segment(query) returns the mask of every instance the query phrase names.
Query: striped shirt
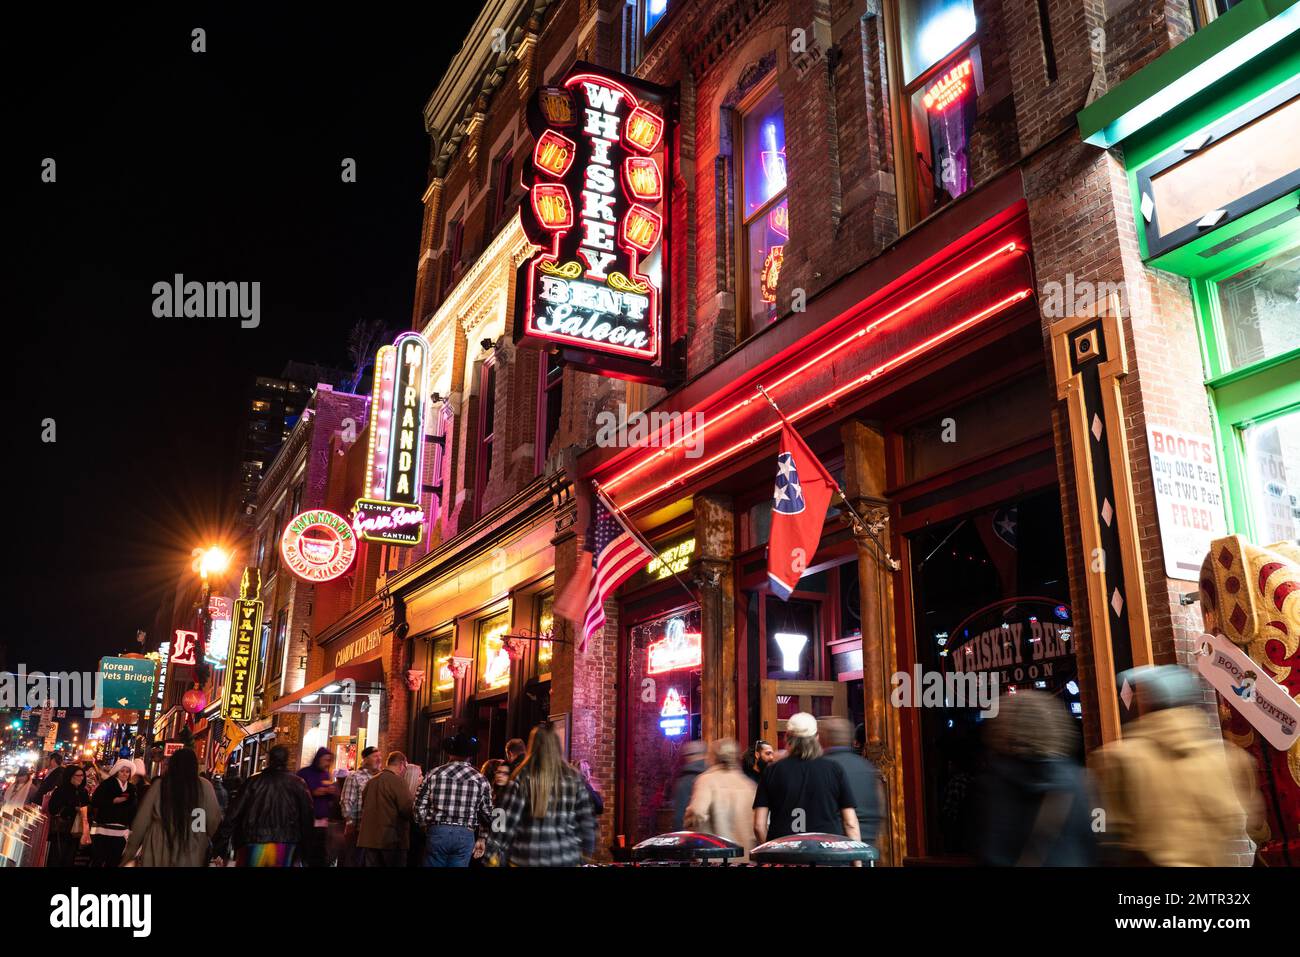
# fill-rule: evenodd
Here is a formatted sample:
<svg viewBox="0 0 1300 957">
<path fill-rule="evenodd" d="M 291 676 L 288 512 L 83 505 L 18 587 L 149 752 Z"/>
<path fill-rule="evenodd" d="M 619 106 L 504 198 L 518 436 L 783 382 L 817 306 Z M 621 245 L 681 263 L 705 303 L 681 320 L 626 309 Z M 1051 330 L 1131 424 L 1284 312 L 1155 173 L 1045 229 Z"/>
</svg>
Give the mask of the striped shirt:
<svg viewBox="0 0 1300 957">
<path fill-rule="evenodd" d="M 353 771 L 346 777 L 340 801 L 342 814 L 345 820 L 359 825 L 362 808 L 362 799 L 365 786 L 376 774 L 363 766 Z"/>
<path fill-rule="evenodd" d="M 558 790 L 550 795 L 546 815 L 538 820 L 533 817 L 529 808 L 529 773 L 526 768 L 510 783 L 502 800 L 503 820 L 500 829 L 493 828 L 486 855 L 498 865 L 531 866 L 579 866 L 583 856 L 594 853 L 596 841 L 596 823 L 592 801 L 586 783 L 578 773 L 565 769 Z"/>
</svg>

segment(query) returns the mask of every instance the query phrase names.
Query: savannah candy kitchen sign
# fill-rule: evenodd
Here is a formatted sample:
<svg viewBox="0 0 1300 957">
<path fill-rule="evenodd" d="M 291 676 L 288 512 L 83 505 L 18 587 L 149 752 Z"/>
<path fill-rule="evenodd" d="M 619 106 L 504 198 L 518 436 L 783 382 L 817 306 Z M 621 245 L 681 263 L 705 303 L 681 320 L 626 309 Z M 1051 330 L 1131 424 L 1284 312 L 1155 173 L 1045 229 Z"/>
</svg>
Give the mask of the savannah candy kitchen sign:
<svg viewBox="0 0 1300 957">
<path fill-rule="evenodd" d="M 670 91 L 578 62 L 560 85 L 540 87 L 530 103 L 527 120 L 536 143 L 529 163 L 525 164 L 524 184 L 530 192 L 521 216 L 526 234 L 540 248 L 521 268 L 521 306 L 515 340 L 536 348 L 560 348 L 565 360 L 609 375 L 645 381 L 662 381 L 666 319 L 662 284 L 645 265 L 650 260 L 666 261 L 663 251 L 668 214 L 666 138 Z"/>
</svg>

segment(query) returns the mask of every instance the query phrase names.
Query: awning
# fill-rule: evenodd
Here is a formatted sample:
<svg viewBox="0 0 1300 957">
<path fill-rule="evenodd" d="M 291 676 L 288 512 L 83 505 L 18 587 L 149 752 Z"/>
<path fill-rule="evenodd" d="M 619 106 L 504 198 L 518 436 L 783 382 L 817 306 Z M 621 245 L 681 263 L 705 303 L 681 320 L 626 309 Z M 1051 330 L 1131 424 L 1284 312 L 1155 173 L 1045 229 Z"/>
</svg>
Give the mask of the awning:
<svg viewBox="0 0 1300 957">
<path fill-rule="evenodd" d="M 273 701 L 268 709 L 270 713 L 290 713 L 315 712 L 326 706 L 351 703 L 351 699 L 361 690 L 363 685 L 382 684 L 384 677 L 382 663 L 378 658 L 363 662 L 342 666 L 298 690 Z"/>
</svg>

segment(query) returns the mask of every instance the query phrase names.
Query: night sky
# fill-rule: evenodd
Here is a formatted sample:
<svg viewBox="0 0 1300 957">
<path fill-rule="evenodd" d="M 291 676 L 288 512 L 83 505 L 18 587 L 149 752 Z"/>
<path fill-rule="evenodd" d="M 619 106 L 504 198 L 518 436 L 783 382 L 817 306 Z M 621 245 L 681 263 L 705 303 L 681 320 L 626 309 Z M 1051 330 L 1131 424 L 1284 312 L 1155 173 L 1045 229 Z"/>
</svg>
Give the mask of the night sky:
<svg viewBox="0 0 1300 957">
<path fill-rule="evenodd" d="M 17 380 L 10 415 L 12 447 L 5 598 L 18 609 L 1 636 L 9 668 L 90 670 L 100 656 L 133 649 L 136 628 L 150 628 L 162 594 L 189 565 L 189 551 L 233 523 L 237 438 L 253 376 L 278 375 L 289 358 L 348 368 L 347 335 L 356 319 L 382 318 L 393 330 L 409 326 L 429 152 L 421 111 L 477 12 L 476 4 L 395 4 L 384 16 L 363 4 L 326 8 L 254 4 L 143 8 L 119 3 L 88 13 L 42 4 L 21 23 L 7 12 L 9 66 L 7 180 L 17 194 L 17 261 L 8 276 L 6 323 Z M 261 326 L 243 329 L 238 318 L 154 318 L 152 285 L 178 273 L 190 281 L 261 282 Z M 207 53 L 190 52 L 194 27 L 206 29 Z M 357 161 L 357 183 L 341 182 L 343 158 Z M 42 443 L 42 419 L 56 419 L 57 442 Z M 56 160 L 56 183 L 40 182 L 44 157 Z"/>
</svg>

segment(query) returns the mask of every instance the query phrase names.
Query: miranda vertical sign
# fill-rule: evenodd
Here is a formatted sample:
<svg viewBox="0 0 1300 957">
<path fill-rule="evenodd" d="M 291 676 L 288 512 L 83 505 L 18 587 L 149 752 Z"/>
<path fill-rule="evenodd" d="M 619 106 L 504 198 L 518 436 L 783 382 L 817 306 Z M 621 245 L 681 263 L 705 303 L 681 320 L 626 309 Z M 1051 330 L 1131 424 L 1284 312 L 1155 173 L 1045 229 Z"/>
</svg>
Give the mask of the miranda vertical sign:
<svg viewBox="0 0 1300 957">
<path fill-rule="evenodd" d="M 222 706 L 222 717 L 239 721 L 251 721 L 255 717 L 254 694 L 257 678 L 257 671 L 263 613 L 263 604 L 260 598 L 260 572 L 257 568 L 245 567 L 238 599 L 234 602 L 232 627 L 226 667 Z"/>
<path fill-rule="evenodd" d="M 566 358 L 614 376 L 650 381 L 662 379 L 666 324 L 660 268 L 647 269 L 647 260 L 662 262 L 667 214 L 666 133 L 669 91 L 584 64 L 577 64 L 560 86 L 540 87 L 529 106 L 528 119 L 536 144 L 523 178 L 530 194 L 521 216 L 526 234 L 540 249 L 522 268 L 520 322 L 515 339 L 535 347 L 562 349 Z"/>
<path fill-rule="evenodd" d="M 353 530 L 361 540 L 407 546 L 419 544 L 423 536 L 424 515 L 420 502 L 424 437 L 423 418 L 428 386 L 429 343 L 418 333 L 407 332 L 398 337 L 393 345 L 381 347 L 376 359 L 365 493 L 355 504 L 352 517 Z"/>
</svg>

